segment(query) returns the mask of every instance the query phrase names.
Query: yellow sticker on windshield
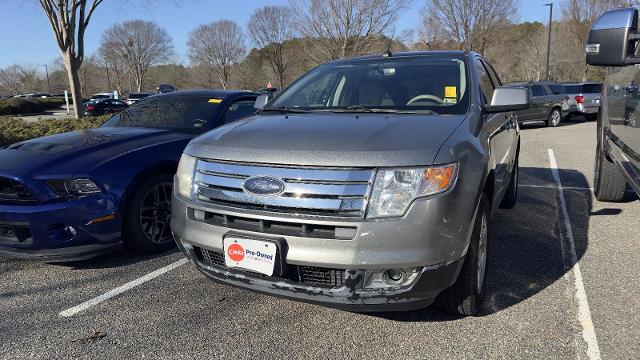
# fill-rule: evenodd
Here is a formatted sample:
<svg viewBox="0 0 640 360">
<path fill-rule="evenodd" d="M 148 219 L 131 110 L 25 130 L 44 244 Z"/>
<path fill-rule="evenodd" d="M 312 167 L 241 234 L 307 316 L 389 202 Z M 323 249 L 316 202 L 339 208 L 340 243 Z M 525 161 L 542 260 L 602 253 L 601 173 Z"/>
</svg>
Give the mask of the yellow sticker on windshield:
<svg viewBox="0 0 640 360">
<path fill-rule="evenodd" d="M 445 86 L 445 98 L 457 98 L 457 87 L 455 86 Z"/>
<path fill-rule="evenodd" d="M 217 104 L 221 103 L 223 100 L 224 99 L 216 98 L 212 98 L 208 100 L 208 103 L 212 103 Z"/>
</svg>

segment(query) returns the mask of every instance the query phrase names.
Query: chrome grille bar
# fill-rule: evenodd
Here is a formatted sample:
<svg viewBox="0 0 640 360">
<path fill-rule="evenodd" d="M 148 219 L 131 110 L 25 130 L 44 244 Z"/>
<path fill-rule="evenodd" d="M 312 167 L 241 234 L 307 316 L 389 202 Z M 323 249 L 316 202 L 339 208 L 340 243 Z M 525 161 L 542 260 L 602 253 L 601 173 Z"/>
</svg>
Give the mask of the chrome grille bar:
<svg viewBox="0 0 640 360">
<path fill-rule="evenodd" d="M 363 217 L 374 173 L 373 169 L 348 169 L 270 166 L 259 164 L 244 164 L 204 160 L 198 160 L 195 178 L 196 192 L 198 200 L 227 207 L 257 209 L 264 211 L 291 213 L 308 213 L 324 216 L 340 216 Z M 244 184 L 248 178 L 266 176 L 281 180 L 284 184 L 284 190 L 275 196 L 259 196 L 245 191 Z"/>
</svg>

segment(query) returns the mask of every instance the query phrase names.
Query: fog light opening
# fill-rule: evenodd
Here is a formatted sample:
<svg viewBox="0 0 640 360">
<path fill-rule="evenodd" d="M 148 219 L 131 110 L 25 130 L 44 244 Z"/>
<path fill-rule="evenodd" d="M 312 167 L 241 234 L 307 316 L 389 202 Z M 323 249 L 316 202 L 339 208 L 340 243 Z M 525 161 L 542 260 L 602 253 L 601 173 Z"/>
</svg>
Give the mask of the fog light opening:
<svg viewBox="0 0 640 360">
<path fill-rule="evenodd" d="M 423 267 L 414 267 L 412 268 L 404 268 L 390 269 L 375 271 L 367 271 L 365 275 L 365 279 L 363 288 L 366 290 L 387 289 L 388 290 L 405 288 L 413 285 L 421 271 Z"/>
<path fill-rule="evenodd" d="M 405 276 L 404 271 L 403 271 L 399 269 L 388 269 L 385 274 L 388 281 L 386 281 L 392 285 L 393 285 L 401 283 L 403 279 Z"/>
</svg>

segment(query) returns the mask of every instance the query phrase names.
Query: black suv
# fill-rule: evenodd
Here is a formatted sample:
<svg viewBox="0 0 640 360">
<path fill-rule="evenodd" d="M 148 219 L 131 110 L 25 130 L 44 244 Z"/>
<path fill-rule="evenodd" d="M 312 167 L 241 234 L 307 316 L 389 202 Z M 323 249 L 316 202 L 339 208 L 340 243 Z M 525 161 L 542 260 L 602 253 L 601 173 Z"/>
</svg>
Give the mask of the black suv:
<svg viewBox="0 0 640 360">
<path fill-rule="evenodd" d="M 640 58 L 636 50 L 640 37 L 638 31 L 638 9 L 628 8 L 605 12 L 592 26 L 586 47 L 588 64 L 609 67 L 602 90 L 597 126 L 598 145 L 596 154 L 594 188 L 596 199 L 603 201 L 618 201 L 623 200 L 628 183 L 640 195 L 640 114 L 637 110 L 640 103 L 639 87 L 640 79 L 640 69 L 633 64 L 640 64 Z"/>
</svg>

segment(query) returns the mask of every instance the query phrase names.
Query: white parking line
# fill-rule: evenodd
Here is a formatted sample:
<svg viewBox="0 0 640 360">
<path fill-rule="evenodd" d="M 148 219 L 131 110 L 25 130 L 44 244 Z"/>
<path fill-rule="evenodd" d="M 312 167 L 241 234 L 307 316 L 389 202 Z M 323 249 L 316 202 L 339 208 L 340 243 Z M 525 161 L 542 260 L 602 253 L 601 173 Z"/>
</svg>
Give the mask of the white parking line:
<svg viewBox="0 0 640 360">
<path fill-rule="evenodd" d="M 161 268 L 125 284 L 117 288 L 111 290 L 103 294 L 78 305 L 60 312 L 59 315 L 63 317 L 70 317 L 88 309 L 93 306 L 127 291 L 174 269 L 187 263 L 188 259 L 184 258 Z"/>
<path fill-rule="evenodd" d="M 523 184 L 519 184 L 518 187 L 531 188 L 539 188 L 554 189 L 558 189 L 557 185 L 550 185 L 552 184 L 546 185 L 545 185 Z M 589 187 L 583 187 L 567 186 L 562 188 L 565 190 L 576 190 L 589 191 L 593 191 L 593 188 Z"/>
<path fill-rule="evenodd" d="M 571 264 L 567 264 L 565 260 L 565 255 L 567 250 L 564 244 L 565 239 L 561 239 L 561 244 L 563 255 L 563 263 L 566 271 L 572 270 L 574 276 L 575 294 L 576 300 L 578 304 L 578 319 L 582 327 L 582 337 L 587 345 L 587 357 L 592 360 L 597 360 L 601 359 L 600 351 L 595 331 L 594 325 L 592 321 L 586 293 L 576 252 L 574 239 L 565 199 L 564 192 L 558 169 L 557 163 L 552 149 L 548 149 L 551 170 L 558 187 L 560 203 L 564 225 L 563 237 L 566 238 L 569 245 L 569 253 Z"/>
</svg>

